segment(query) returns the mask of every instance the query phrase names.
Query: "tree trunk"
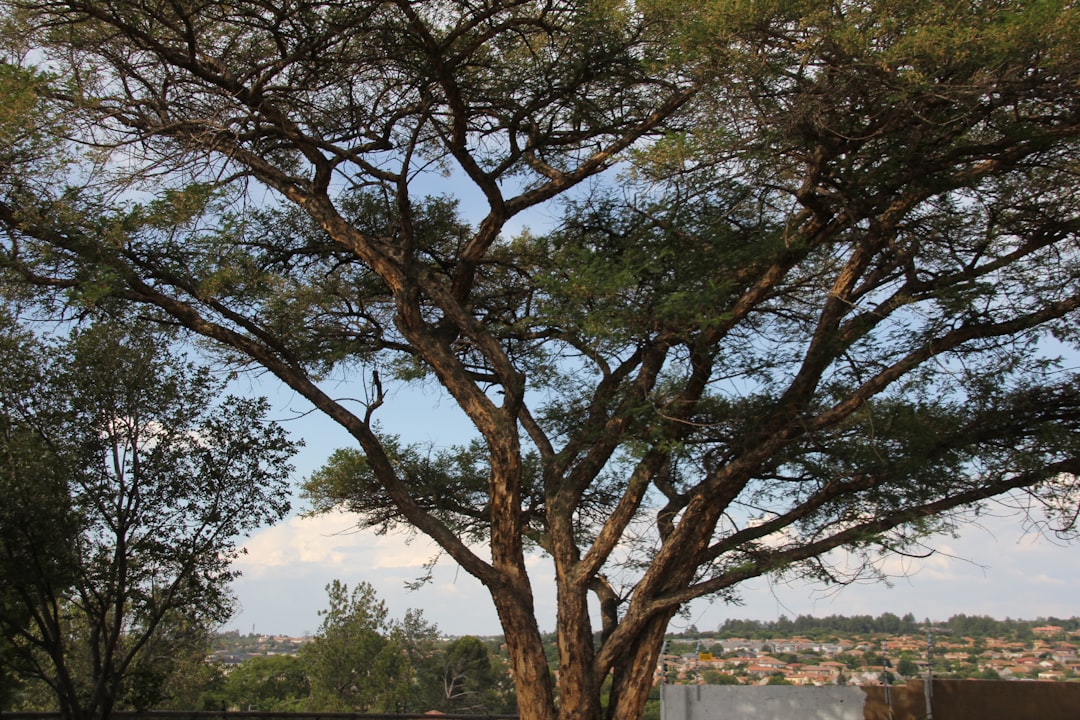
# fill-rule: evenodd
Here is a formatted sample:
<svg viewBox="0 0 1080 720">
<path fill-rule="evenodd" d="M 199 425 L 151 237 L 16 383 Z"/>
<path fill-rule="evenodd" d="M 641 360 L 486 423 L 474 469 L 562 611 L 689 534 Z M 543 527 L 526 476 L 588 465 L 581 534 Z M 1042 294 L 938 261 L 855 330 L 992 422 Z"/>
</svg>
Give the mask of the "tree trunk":
<svg viewBox="0 0 1080 720">
<path fill-rule="evenodd" d="M 622 720 L 626 718 L 641 718 L 652 687 L 657 660 L 661 651 L 668 623 L 676 611 L 672 610 L 654 617 L 642 631 L 628 651 L 622 656 L 613 669 L 613 683 L 606 716 L 611 720 Z"/>
<path fill-rule="evenodd" d="M 520 594 L 508 589 L 499 590 L 492 588 L 491 593 L 503 629 L 517 696 L 518 713 L 521 720 L 556 720 L 554 701 L 554 691 L 546 657 L 543 650 L 543 641 L 536 622 L 530 594 L 527 601 L 522 601 Z"/>
<path fill-rule="evenodd" d="M 564 578 L 560 578 L 558 598 L 558 623 L 559 675 L 558 682 L 560 702 L 559 716 L 563 720 L 600 720 L 601 712 L 599 693 L 599 683 L 594 666 L 594 652 L 592 631 L 587 602 L 587 593 L 584 589 L 566 582 Z"/>
</svg>

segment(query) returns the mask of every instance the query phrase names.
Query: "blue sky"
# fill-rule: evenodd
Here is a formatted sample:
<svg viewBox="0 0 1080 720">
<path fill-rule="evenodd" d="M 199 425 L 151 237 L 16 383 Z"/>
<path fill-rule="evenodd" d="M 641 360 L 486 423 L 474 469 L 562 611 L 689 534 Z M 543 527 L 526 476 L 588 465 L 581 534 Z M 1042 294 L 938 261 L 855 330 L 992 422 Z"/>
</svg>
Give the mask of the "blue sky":
<svg viewBox="0 0 1080 720">
<path fill-rule="evenodd" d="M 784 584 L 762 579 L 744 585 L 744 606 L 699 602 L 691 607 L 687 620 L 677 620 L 673 630 L 692 623 L 700 629 L 713 629 L 728 618 L 774 619 L 799 615 L 912 613 L 918 618 L 945 619 L 954 614 L 985 615 L 1001 618 L 1069 617 L 1080 614 L 1080 549 L 1054 542 L 1025 527 L 1022 517 L 983 517 L 956 538 L 942 538 L 933 544 L 938 553 L 921 560 L 890 559 L 883 568 L 894 577 L 890 586 L 880 583 L 856 584 L 837 591 L 801 583 Z M 415 607 L 447 634 L 496 634 L 501 631 L 485 588 L 446 558 L 436 567 L 432 582 L 415 592 L 404 587 L 424 573 L 423 565 L 438 552 L 426 538 L 357 532 L 347 514 L 311 518 L 296 515 L 251 537 L 237 566 L 243 574 L 233 587 L 241 608 L 225 628 L 295 636 L 318 631 L 320 611 L 326 604 L 325 586 L 336 578 L 351 586 L 360 581 L 370 581 L 396 618 Z M 456 443 L 470 436 L 469 426 L 453 404 L 432 389 L 389 400 L 383 428 L 417 442 Z M 273 397 L 278 419 L 307 444 L 296 460 L 298 482 L 322 463 L 333 449 L 351 444 L 346 433 L 316 413 L 296 418 L 306 405 L 280 391 Z M 554 629 L 553 572 L 541 556 L 531 558 L 541 630 Z"/>
</svg>

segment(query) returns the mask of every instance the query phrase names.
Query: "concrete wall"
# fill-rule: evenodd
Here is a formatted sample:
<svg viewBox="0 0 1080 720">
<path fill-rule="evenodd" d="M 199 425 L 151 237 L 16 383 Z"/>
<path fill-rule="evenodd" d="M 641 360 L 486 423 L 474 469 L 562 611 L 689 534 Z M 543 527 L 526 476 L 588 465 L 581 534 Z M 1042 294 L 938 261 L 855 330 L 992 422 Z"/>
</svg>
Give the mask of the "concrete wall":
<svg viewBox="0 0 1080 720">
<path fill-rule="evenodd" d="M 907 685 L 890 687 L 887 703 L 884 687 L 713 686 L 661 686 L 662 720 L 926 720 L 926 708 L 923 681 L 911 681 Z M 934 680 L 932 702 L 933 720 L 1080 720 L 1080 683 L 956 680 Z"/>
<path fill-rule="evenodd" d="M 867 697 L 861 688 L 830 686 L 815 687 L 773 686 L 704 686 L 663 685 L 661 689 L 662 720 L 865 720 L 864 707 Z"/>
</svg>

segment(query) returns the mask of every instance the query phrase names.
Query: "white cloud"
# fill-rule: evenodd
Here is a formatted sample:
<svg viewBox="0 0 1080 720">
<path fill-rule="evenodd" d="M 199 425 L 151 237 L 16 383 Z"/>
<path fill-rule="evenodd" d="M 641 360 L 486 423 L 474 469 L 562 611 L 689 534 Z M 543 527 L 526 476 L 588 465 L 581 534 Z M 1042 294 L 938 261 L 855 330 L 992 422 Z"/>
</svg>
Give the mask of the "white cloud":
<svg viewBox="0 0 1080 720">
<path fill-rule="evenodd" d="M 484 587 L 444 554 L 432 572 L 432 581 L 416 591 L 406 590 L 406 585 L 427 574 L 426 564 L 439 553 L 435 544 L 423 536 L 394 533 L 383 535 L 355 530 L 355 520 L 346 513 L 331 513 L 314 517 L 296 517 L 255 534 L 245 545 L 247 552 L 235 563 L 242 575 L 233 586 L 243 608 L 227 626 L 247 632 L 253 625 L 268 632 L 299 634 L 314 631 L 318 625 L 318 611 L 326 606 L 325 586 L 336 578 L 350 586 L 361 581 L 370 582 L 391 610 L 391 615 L 400 618 L 407 608 L 419 608 L 445 632 L 453 634 L 494 634 L 501 631 L 489 596 Z M 541 614 L 549 607 L 552 619 L 554 604 L 543 597 L 552 594 L 551 574 L 541 569 L 535 584 Z M 543 566 L 544 559 L 529 558 L 530 567 Z"/>
<path fill-rule="evenodd" d="M 1019 518 L 984 518 L 981 525 L 966 527 L 958 538 L 945 537 L 930 545 L 939 551 L 925 558 L 888 558 L 881 567 L 894 577 L 891 588 L 881 583 L 856 584 L 836 592 L 800 583 L 778 584 L 762 578 L 745 585 L 745 606 L 698 602 L 690 609 L 688 621 L 703 629 L 715 627 L 728 618 L 776 619 L 779 615 L 912 613 L 918 618 L 944 619 L 956 614 L 1022 618 L 1049 616 L 1065 617 L 1080 614 L 1080 553 L 1032 533 L 1025 533 Z M 255 535 L 247 544 L 249 553 L 237 563 L 244 576 L 233 586 L 244 608 L 229 627 L 298 634 L 318 628 L 318 611 L 326 606 L 325 586 L 335 578 L 352 585 L 360 581 L 370 582 L 399 619 L 407 608 L 419 608 L 445 632 L 453 634 L 494 634 L 501 631 L 487 590 L 445 555 L 434 569 L 432 581 L 417 592 L 406 591 L 405 584 L 425 574 L 424 565 L 437 551 L 427 538 L 355 532 L 349 515 L 337 513 L 311 518 L 295 518 Z M 541 630 L 553 630 L 555 614 L 554 582 L 550 559 L 537 554 L 527 558 Z"/>
<path fill-rule="evenodd" d="M 1039 574 L 1027 579 L 1033 585 L 1064 587 L 1070 584 L 1060 577 L 1055 577 L 1044 574 Z"/>
<path fill-rule="evenodd" d="M 383 569 L 402 568 L 411 568 L 418 569 L 440 554 L 438 546 L 431 540 L 423 536 L 406 536 L 398 534 L 375 537 L 374 550 L 377 554 L 374 560 L 374 567 Z"/>
<path fill-rule="evenodd" d="M 245 545 L 245 554 L 238 562 L 239 569 L 246 574 L 259 575 L 293 569 L 303 565 L 317 565 L 327 567 L 343 567 L 371 542 L 362 534 L 348 531 L 353 524 L 341 515 L 310 517 L 292 517 L 285 522 L 262 531 L 251 537 Z"/>
<path fill-rule="evenodd" d="M 777 584 L 763 578 L 747 584 L 742 607 L 700 604 L 692 619 L 699 628 L 714 627 L 728 618 L 775 619 L 780 616 L 846 614 L 912 613 L 918 618 L 946 619 L 957 614 L 1034 619 L 1041 616 L 1069 617 L 1080 613 L 1080 552 L 1025 530 L 1020 517 L 981 518 L 981 524 L 965 526 L 957 538 L 945 537 L 927 544 L 939 551 L 925 558 L 889 558 L 881 567 L 893 576 L 891 586 L 879 582 L 859 583 L 834 591 L 801 583 Z"/>
</svg>

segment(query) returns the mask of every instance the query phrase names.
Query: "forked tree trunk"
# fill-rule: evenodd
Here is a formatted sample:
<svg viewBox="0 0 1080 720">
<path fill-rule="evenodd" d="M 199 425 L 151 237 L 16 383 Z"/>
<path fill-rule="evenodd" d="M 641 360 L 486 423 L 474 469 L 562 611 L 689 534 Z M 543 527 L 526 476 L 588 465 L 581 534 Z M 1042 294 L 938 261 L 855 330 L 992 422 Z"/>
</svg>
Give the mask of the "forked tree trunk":
<svg viewBox="0 0 1080 720">
<path fill-rule="evenodd" d="M 614 674 L 607 715 L 610 720 L 621 720 L 625 718 L 641 718 L 653 684 L 656 665 L 662 648 L 669 621 L 674 614 L 673 610 L 654 617 L 637 638 L 633 645 L 620 658 L 613 670 Z"/>
</svg>

